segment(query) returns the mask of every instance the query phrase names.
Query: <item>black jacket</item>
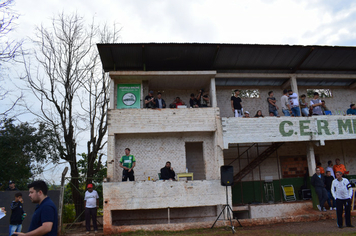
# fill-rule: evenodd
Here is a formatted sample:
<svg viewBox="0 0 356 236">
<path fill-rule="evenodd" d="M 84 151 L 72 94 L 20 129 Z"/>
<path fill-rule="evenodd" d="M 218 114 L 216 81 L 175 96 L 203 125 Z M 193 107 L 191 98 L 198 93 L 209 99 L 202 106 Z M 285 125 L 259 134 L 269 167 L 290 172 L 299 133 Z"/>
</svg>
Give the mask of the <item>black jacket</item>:
<svg viewBox="0 0 356 236">
<path fill-rule="evenodd" d="M 320 179 L 317 175 L 318 174 L 314 174 L 311 179 L 311 185 L 315 187 L 316 188 L 320 187 L 323 188 L 325 187 L 325 179 L 323 175 L 322 174 Z"/>
<path fill-rule="evenodd" d="M 14 200 L 11 204 L 11 212 L 10 223 L 11 225 L 15 225 L 22 224 L 22 216 L 24 212 L 23 208 L 23 204 L 20 202 L 16 202 Z"/>
<path fill-rule="evenodd" d="M 162 168 L 161 169 L 161 179 L 164 180 L 175 179 L 175 172 L 169 168 L 164 167 Z"/>
<path fill-rule="evenodd" d="M 334 179 L 334 177 L 332 176 L 325 176 L 325 188 L 329 191 L 331 191 L 332 182 Z"/>
</svg>

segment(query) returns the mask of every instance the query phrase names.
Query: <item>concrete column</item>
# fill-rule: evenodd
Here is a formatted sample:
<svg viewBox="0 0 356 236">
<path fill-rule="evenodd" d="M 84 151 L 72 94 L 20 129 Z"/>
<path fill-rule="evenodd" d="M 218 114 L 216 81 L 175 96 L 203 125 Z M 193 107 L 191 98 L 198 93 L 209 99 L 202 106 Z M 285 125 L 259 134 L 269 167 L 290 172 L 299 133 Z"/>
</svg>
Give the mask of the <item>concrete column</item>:
<svg viewBox="0 0 356 236">
<path fill-rule="evenodd" d="M 216 91 L 215 78 L 211 78 L 210 87 L 210 106 L 213 107 L 217 107 Z"/>
<path fill-rule="evenodd" d="M 298 95 L 299 97 L 298 93 L 298 91 L 297 80 L 296 75 L 292 75 L 290 79 L 290 83 L 292 91 Z"/>
<path fill-rule="evenodd" d="M 116 161 L 115 142 L 115 136 L 113 135 L 108 135 L 107 144 L 107 178 L 110 178 L 110 182 L 117 181 L 115 174 L 115 164 L 117 160 Z"/>
<path fill-rule="evenodd" d="M 307 159 L 309 174 L 310 178 L 315 172 L 316 165 L 315 158 L 314 147 L 312 142 L 308 142 L 307 147 Z"/>
<path fill-rule="evenodd" d="M 113 79 L 111 79 L 110 84 L 110 94 L 109 98 L 110 100 L 109 105 L 109 109 L 115 109 L 115 83 Z"/>
</svg>

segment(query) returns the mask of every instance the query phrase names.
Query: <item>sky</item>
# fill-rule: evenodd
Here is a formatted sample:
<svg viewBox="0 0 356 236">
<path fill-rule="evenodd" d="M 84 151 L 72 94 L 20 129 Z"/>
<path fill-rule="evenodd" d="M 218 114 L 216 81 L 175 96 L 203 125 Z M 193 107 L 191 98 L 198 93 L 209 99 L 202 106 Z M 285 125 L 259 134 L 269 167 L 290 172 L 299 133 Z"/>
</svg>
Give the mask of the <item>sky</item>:
<svg viewBox="0 0 356 236">
<path fill-rule="evenodd" d="M 88 0 L 38 0 L 34 1 L 22 0 L 15 0 L 14 10 L 20 14 L 15 31 L 11 32 L 10 38 L 17 39 L 26 39 L 24 46 L 30 50 L 32 46 L 29 39 L 34 38 L 35 28 L 41 25 L 45 27 L 51 27 L 51 19 L 61 13 L 69 14 L 75 12 L 84 17 L 89 24 L 93 19 L 98 23 L 116 24 L 121 27 L 119 43 L 178 42 L 219 43 L 266 44 L 354 46 L 356 43 L 356 1 L 346 0 L 210 0 L 105 0 L 98 1 Z M 16 79 L 21 73 L 21 66 L 12 64 L 6 74 L 6 86 L 12 91 L 12 95 L 21 93 L 14 88 Z M 63 169 L 49 165 L 43 177 L 49 180 L 58 181 L 58 177 Z M 24 114 L 21 121 L 30 121 L 34 118 Z M 85 142 L 78 147 L 78 151 L 85 150 Z M 0 103 L 0 111 L 4 109 L 5 100 Z M 25 94 L 26 99 L 31 100 L 31 95 Z"/>
</svg>

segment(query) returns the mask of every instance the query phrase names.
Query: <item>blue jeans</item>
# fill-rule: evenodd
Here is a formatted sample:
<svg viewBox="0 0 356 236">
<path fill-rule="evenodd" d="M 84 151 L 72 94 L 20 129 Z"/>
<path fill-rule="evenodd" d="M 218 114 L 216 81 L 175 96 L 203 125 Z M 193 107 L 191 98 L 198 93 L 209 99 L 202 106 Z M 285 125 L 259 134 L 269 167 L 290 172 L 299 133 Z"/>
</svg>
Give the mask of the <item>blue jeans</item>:
<svg viewBox="0 0 356 236">
<path fill-rule="evenodd" d="M 333 202 L 332 206 L 335 207 L 336 207 L 336 202 L 332 195 L 331 191 L 329 190 L 327 190 L 328 196 L 328 200 L 327 201 L 329 206 L 331 207 L 331 203 L 330 200 L 333 200 Z"/>
<path fill-rule="evenodd" d="M 286 109 L 282 109 L 282 111 L 284 114 L 284 116 L 291 116 L 288 109 L 284 110 Z"/>
<path fill-rule="evenodd" d="M 272 111 L 269 111 L 269 113 L 273 113 L 274 116 L 278 116 L 278 111 L 276 110 Z"/>
<path fill-rule="evenodd" d="M 302 114 L 304 114 L 306 116 L 310 115 L 309 114 L 309 109 L 307 108 L 302 108 L 301 111 L 302 109 Z"/>
<path fill-rule="evenodd" d="M 10 236 L 15 232 L 21 232 L 22 228 L 22 224 L 16 225 L 11 225 L 10 223 L 9 228 L 9 236 Z"/>
<path fill-rule="evenodd" d="M 300 114 L 300 108 L 298 107 L 295 107 L 291 108 L 291 109 L 293 116 L 298 116 L 299 118 Z"/>
</svg>

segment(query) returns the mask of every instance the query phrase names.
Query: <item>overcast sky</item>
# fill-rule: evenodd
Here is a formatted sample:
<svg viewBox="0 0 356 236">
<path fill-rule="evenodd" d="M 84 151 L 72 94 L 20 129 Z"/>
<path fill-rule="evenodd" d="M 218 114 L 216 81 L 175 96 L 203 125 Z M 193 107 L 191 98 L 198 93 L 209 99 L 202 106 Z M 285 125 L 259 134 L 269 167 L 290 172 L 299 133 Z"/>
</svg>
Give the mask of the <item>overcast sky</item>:
<svg viewBox="0 0 356 236">
<path fill-rule="evenodd" d="M 115 22 L 122 28 L 120 42 L 128 43 L 147 42 L 184 42 L 217 43 L 273 44 L 306 45 L 325 45 L 354 46 L 356 41 L 356 1 L 346 0 L 239 0 L 232 1 L 216 0 L 103 0 L 99 1 L 87 0 L 38 0 L 34 1 L 24 0 L 15 0 L 14 8 L 21 16 L 17 21 L 18 27 L 10 36 L 17 39 L 33 37 L 35 27 L 41 25 L 49 27 L 54 16 L 62 12 L 67 13 L 77 12 L 90 22 L 93 16 L 96 22 L 110 24 Z M 21 72 L 17 70 L 9 73 L 9 77 L 12 81 Z M 50 173 L 54 171 L 61 172 L 62 168 L 51 168 Z M 24 45 L 31 48 L 31 44 Z M 0 110 L 4 108 L 0 103 Z"/>
</svg>

